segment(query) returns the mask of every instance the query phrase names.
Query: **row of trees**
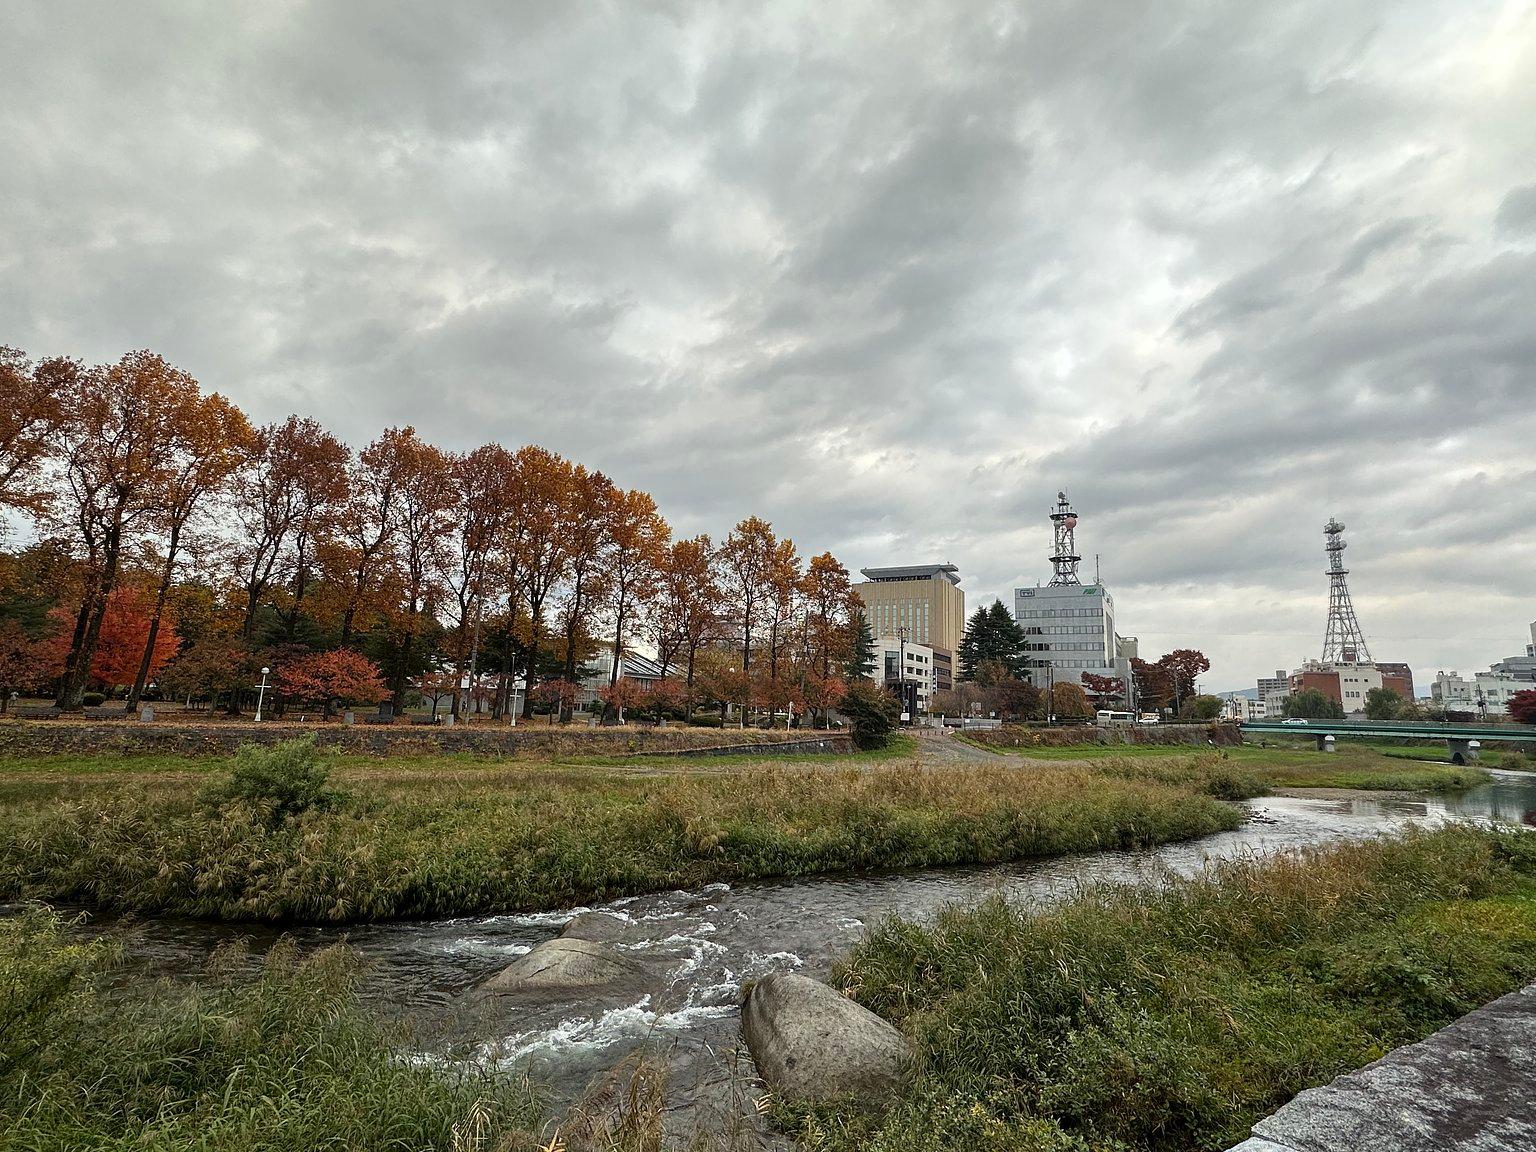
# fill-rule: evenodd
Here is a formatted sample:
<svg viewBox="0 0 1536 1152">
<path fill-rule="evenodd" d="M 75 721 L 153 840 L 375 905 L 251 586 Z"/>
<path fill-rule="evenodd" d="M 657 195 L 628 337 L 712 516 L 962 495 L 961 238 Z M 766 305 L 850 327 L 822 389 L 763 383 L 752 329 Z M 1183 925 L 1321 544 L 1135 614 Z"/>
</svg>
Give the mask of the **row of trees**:
<svg viewBox="0 0 1536 1152">
<path fill-rule="evenodd" d="M 511 709 L 513 680 L 528 676 L 527 713 L 542 696 L 569 707 L 570 687 L 598 650 L 609 650 L 615 683 L 625 647 L 642 641 L 690 700 L 707 665 L 715 699 L 826 710 L 857 663 L 861 625 L 847 570 L 829 552 L 806 559 L 765 521 L 748 516 L 717 545 L 707 534 L 676 540 L 652 497 L 544 448 L 493 444 L 454 454 L 425 441 L 410 427 L 391 428 L 357 452 L 308 417 L 255 426 L 237 407 L 150 351 L 133 352 L 107 366 L 58 357 L 35 363 L 16 350 L 0 349 L 0 509 L 31 518 L 39 541 L 0 558 L 0 692 L 50 690 L 61 708 L 79 708 L 90 690 L 122 689 L 131 708 L 155 680 L 180 693 L 240 701 L 264 665 L 273 667 L 278 693 L 301 703 L 366 702 L 388 697 L 399 710 L 415 682 L 448 697 L 456 714 L 476 695 L 498 716 Z"/>
</svg>

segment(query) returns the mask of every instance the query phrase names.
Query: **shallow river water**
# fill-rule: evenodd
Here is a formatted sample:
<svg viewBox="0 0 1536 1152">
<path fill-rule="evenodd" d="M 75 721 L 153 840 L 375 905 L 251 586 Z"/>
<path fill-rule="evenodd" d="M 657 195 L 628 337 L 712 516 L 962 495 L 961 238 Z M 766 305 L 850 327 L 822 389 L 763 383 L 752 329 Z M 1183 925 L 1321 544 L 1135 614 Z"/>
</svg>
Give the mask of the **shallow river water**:
<svg viewBox="0 0 1536 1152">
<path fill-rule="evenodd" d="M 1496 772 L 1493 784 L 1453 797 L 1384 794 L 1263 798 L 1245 804 L 1252 818 L 1236 831 L 1147 851 L 1098 853 L 1015 865 L 724 885 L 623 899 L 592 909 L 626 923 L 624 948 L 653 974 L 653 992 L 612 1001 L 570 1000 L 534 1006 L 476 1002 L 466 993 L 535 945 L 553 936 L 582 908 L 534 915 L 508 915 L 290 931 L 306 947 L 346 939 L 366 960 L 363 993 L 371 1003 L 414 1023 L 420 1049 L 436 1058 L 492 1060 L 522 1067 L 549 1086 L 557 1104 L 574 1098 L 598 1075 L 641 1048 L 666 1054 L 671 1070 L 670 1095 L 706 1112 L 730 1108 L 737 1075 L 737 1000 L 741 981 L 781 969 L 825 977 L 833 963 L 887 914 L 924 920 L 946 903 L 974 901 L 992 892 L 1047 901 L 1090 881 L 1152 881 L 1169 871 L 1188 875 L 1213 860 L 1369 836 L 1411 823 L 1432 824 L 1459 818 L 1536 824 L 1536 776 Z M 215 945 L 243 933 L 258 953 L 276 934 L 198 923 L 152 920 L 130 930 L 130 953 L 151 971 L 178 976 L 194 975 Z"/>
</svg>

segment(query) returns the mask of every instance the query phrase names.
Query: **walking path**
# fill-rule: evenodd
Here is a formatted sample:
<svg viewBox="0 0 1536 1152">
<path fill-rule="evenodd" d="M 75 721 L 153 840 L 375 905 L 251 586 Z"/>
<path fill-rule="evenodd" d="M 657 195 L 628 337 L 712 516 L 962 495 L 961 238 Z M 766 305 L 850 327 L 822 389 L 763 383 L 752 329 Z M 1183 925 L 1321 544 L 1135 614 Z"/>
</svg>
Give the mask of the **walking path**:
<svg viewBox="0 0 1536 1152">
<path fill-rule="evenodd" d="M 1253 1136 L 1230 1152 L 1529 1152 L 1536 1147 L 1536 983 L 1474 1011 L 1418 1043 L 1399 1048 L 1363 1069 L 1341 1076 L 1328 1085 L 1304 1091 L 1277 1112 L 1254 1125 Z"/>
</svg>

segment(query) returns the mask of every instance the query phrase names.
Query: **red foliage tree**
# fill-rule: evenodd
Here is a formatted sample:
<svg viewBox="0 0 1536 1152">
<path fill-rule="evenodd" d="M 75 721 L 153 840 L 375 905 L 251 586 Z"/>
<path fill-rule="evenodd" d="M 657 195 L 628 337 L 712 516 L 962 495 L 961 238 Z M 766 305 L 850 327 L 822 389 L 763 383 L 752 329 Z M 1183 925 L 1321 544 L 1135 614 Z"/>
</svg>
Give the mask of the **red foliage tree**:
<svg viewBox="0 0 1536 1152">
<path fill-rule="evenodd" d="M 1095 707 L 1104 707 L 1107 703 L 1123 700 L 1125 696 L 1125 684 L 1121 678 L 1102 676 L 1090 673 L 1084 673 L 1081 678 L 1082 686 Z"/>
<path fill-rule="evenodd" d="M 309 653 L 287 661 L 275 671 L 274 679 L 279 692 L 297 702 L 322 705 L 327 715 L 331 714 L 336 704 L 351 705 L 380 701 L 389 695 L 379 668 L 365 657 L 349 650 Z"/>
<path fill-rule="evenodd" d="M 122 584 L 111 592 L 103 619 L 95 659 L 92 666 L 92 681 L 107 689 L 134 684 L 142 662 L 147 663 L 146 681 L 154 679 L 177 654 L 180 644 L 175 631 L 176 615 L 174 608 L 167 606 L 162 612 L 160 626 L 150 646 L 150 634 L 155 615 L 155 603 L 148 593 L 137 584 Z M 148 651 L 148 661 L 142 661 Z"/>
<path fill-rule="evenodd" d="M 61 669 L 61 653 L 58 645 L 50 639 L 34 640 L 15 620 L 0 621 L 0 712 L 6 711 L 11 693 L 35 692 L 41 690 Z"/>
<path fill-rule="evenodd" d="M 1517 722 L 1527 724 L 1536 724 L 1536 689 L 1519 691 L 1513 695 L 1507 703 L 1507 709 L 1510 716 Z"/>
</svg>

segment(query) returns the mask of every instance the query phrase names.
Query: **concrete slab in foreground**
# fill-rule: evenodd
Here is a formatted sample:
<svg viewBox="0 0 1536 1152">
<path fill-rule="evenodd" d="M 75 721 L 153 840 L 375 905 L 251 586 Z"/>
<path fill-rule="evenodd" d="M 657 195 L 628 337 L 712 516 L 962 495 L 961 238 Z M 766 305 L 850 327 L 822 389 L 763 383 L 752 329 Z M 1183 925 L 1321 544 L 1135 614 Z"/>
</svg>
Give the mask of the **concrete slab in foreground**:
<svg viewBox="0 0 1536 1152">
<path fill-rule="evenodd" d="M 1302 1092 L 1273 1115 L 1253 1125 L 1253 1136 L 1231 1152 L 1529 1152 L 1536 1147 L 1536 987 L 1535 983 L 1472 1012 L 1423 1041 L 1397 1049 L 1363 1069 L 1337 1078 L 1329 1085 Z"/>
</svg>

